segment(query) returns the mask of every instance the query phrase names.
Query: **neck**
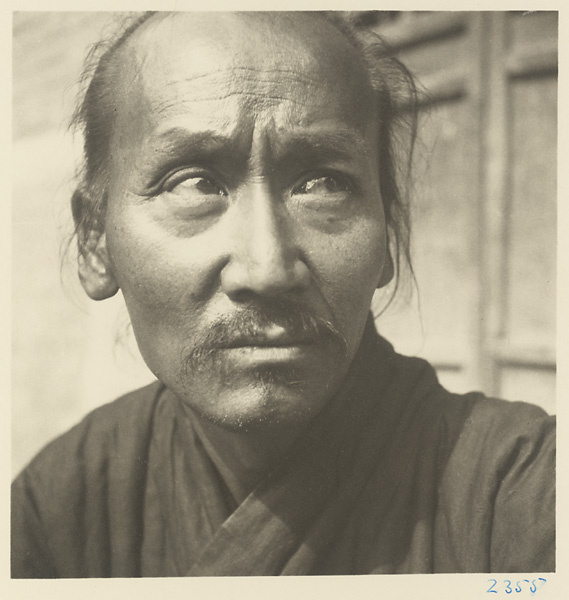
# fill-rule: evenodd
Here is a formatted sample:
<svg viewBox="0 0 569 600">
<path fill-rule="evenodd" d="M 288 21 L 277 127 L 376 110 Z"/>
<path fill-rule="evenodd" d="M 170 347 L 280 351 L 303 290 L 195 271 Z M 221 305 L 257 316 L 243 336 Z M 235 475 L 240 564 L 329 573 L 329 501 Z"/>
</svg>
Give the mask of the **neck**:
<svg viewBox="0 0 569 600">
<path fill-rule="evenodd" d="M 303 425 L 298 424 L 266 430 L 246 430 L 234 431 L 228 430 L 199 416 L 192 410 L 184 405 L 187 412 L 191 413 L 192 425 L 236 501 L 239 504 L 250 494 L 271 469 L 291 447 L 303 429 Z"/>
</svg>

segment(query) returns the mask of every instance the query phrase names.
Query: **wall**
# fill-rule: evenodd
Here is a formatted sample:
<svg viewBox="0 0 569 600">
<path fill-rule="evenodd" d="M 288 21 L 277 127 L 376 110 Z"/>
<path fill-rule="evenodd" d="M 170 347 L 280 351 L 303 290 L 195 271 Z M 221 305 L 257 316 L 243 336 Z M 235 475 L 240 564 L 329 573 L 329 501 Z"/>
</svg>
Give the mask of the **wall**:
<svg viewBox="0 0 569 600">
<path fill-rule="evenodd" d="M 427 357 L 437 368 L 441 380 L 455 391 L 481 390 L 488 394 L 531 401 L 551 412 L 555 411 L 556 209 L 557 93 L 557 12 L 468 13 L 392 13 L 366 16 L 372 28 L 383 35 L 425 88 L 427 96 L 423 99 L 421 137 L 414 204 L 414 266 L 419 290 L 420 312 L 416 310 L 417 300 L 378 319 L 378 327 L 402 351 Z"/>
</svg>

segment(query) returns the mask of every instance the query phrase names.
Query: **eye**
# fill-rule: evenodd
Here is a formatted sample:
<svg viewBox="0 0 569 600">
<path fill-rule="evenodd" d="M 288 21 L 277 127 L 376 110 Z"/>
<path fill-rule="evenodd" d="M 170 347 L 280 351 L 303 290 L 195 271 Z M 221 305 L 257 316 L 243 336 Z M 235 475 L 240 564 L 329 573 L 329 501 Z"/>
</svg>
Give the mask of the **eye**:
<svg viewBox="0 0 569 600">
<path fill-rule="evenodd" d="M 224 188 L 213 179 L 207 176 L 199 175 L 192 176 L 187 174 L 182 173 L 173 176 L 165 181 L 163 185 L 164 191 L 179 194 L 186 194 L 202 196 L 227 196 Z"/>
<path fill-rule="evenodd" d="M 204 173 L 188 172 L 187 170 L 177 172 L 167 178 L 162 182 L 159 195 L 176 215 L 184 219 L 200 218 L 222 213 L 227 207 L 227 190 L 216 178 Z"/>
<path fill-rule="evenodd" d="M 351 187 L 344 177 L 337 175 L 326 175 L 321 175 L 311 176 L 293 189 L 293 194 L 308 195 L 319 197 L 323 197 L 327 196 L 336 198 L 340 195 L 344 197 L 351 192 Z"/>
</svg>

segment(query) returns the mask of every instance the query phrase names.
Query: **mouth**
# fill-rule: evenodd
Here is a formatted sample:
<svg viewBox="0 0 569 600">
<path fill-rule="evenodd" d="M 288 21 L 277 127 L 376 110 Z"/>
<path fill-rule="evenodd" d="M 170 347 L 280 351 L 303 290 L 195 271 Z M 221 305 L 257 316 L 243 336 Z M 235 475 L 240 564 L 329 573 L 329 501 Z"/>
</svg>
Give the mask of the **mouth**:
<svg viewBox="0 0 569 600">
<path fill-rule="evenodd" d="M 224 346 L 224 349 L 254 348 L 267 349 L 275 348 L 276 349 L 297 348 L 311 345 L 315 343 L 313 337 L 291 334 L 281 327 L 276 326 L 269 329 L 260 331 L 253 335 L 243 336 L 239 336 L 232 340 Z"/>
<path fill-rule="evenodd" d="M 279 315 L 271 316 L 226 319 L 212 324 L 203 339 L 194 341 L 195 348 L 185 361 L 188 369 L 205 370 L 211 368 L 221 369 L 228 377 L 243 373 L 275 372 L 286 373 L 289 378 L 294 370 L 296 380 L 312 370 L 313 366 L 339 362 L 346 352 L 344 339 L 329 323 L 314 319 L 302 319 L 302 312 L 297 310 L 298 318 L 287 313 L 287 319 L 279 319 Z"/>
<path fill-rule="evenodd" d="M 309 360 L 316 340 L 311 336 L 288 331 L 284 327 L 275 326 L 269 328 L 237 336 L 224 344 L 221 350 L 228 360 L 244 368 L 255 368 L 264 365 L 294 365 L 298 367 Z"/>
</svg>

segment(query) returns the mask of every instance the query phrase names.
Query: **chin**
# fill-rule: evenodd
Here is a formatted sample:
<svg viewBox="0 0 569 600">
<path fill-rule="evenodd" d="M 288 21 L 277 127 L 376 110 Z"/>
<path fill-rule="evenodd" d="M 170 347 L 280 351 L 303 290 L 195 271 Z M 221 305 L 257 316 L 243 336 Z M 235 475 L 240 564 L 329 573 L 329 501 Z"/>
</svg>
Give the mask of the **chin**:
<svg viewBox="0 0 569 600">
<path fill-rule="evenodd" d="M 228 389 L 220 392 L 214 404 L 198 405 L 188 403 L 199 416 L 229 431 L 238 432 L 256 432 L 305 425 L 317 415 L 326 403 L 325 398 L 306 389 L 304 382 L 289 382 L 263 380 L 247 387 Z"/>
</svg>

